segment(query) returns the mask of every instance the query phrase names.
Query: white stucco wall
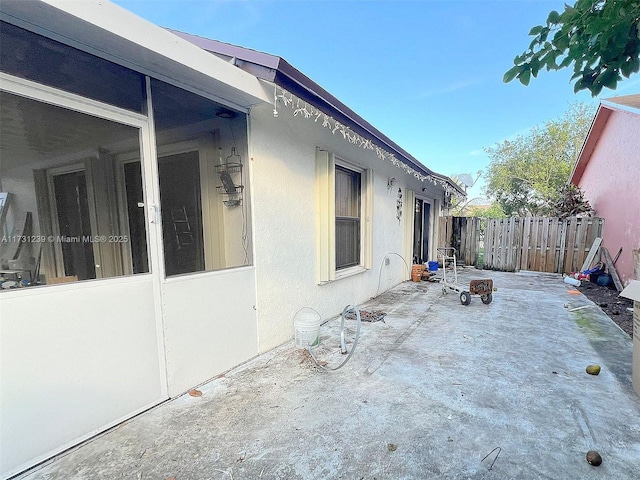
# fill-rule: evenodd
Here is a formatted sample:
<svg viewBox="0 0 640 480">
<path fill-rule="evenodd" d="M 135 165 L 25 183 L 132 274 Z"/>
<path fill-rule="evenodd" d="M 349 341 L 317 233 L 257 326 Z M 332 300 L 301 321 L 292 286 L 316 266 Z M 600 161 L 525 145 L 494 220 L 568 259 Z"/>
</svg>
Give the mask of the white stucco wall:
<svg viewBox="0 0 640 480">
<path fill-rule="evenodd" d="M 378 159 L 374 151 L 365 150 L 346 141 L 339 132 L 334 135 L 319 122 L 294 116 L 289 108 L 281 108 L 278 117 L 274 118 L 271 105 L 253 108 L 250 117 L 250 165 L 253 202 L 254 234 L 259 348 L 262 353 L 293 337 L 293 318 L 299 309 L 306 306 L 314 308 L 326 319 L 336 315 L 348 304 L 359 304 L 403 281 L 406 270 L 403 260 L 392 253 L 403 254 L 405 221 L 413 222 L 413 218 L 396 220 L 397 190 L 408 186 L 422 194 L 424 185 L 387 161 Z M 316 284 L 316 231 L 315 178 L 316 146 L 333 152 L 345 160 L 362 167 L 374 169 L 373 234 L 372 268 L 368 271 L 321 285 Z M 386 184 L 391 177 L 398 179 L 395 187 L 389 190 Z M 385 256 L 389 256 L 390 264 L 384 265 Z M 411 265 L 411 258 L 406 258 L 407 264 Z"/>
</svg>

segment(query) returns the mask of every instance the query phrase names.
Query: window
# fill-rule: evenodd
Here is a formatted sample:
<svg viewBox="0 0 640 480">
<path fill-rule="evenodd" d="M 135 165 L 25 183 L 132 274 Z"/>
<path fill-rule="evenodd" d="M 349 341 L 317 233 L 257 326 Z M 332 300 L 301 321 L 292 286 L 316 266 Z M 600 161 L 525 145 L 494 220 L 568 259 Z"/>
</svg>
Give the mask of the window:
<svg viewBox="0 0 640 480">
<path fill-rule="evenodd" d="M 429 242 L 431 234 L 430 220 L 431 218 L 431 205 L 429 202 L 419 198 L 415 198 L 415 204 L 413 216 L 413 230 L 414 228 L 412 258 L 414 263 L 426 263 L 430 258 Z"/>
<path fill-rule="evenodd" d="M 320 284 L 363 271 L 371 267 L 371 254 L 372 224 L 371 219 L 373 171 L 362 169 L 348 162 L 338 158 L 332 153 L 318 149 L 316 157 L 317 251 L 317 280 Z"/>
<path fill-rule="evenodd" d="M 336 270 L 347 268 L 361 263 L 361 173 L 336 165 L 335 170 L 335 242 Z"/>
<path fill-rule="evenodd" d="M 125 176 L 118 177 L 114 158 L 126 151 L 139 159 L 142 131 L 147 124 L 145 78 L 142 74 L 7 23 L 0 22 L 0 66 L 3 87 L 0 91 L 0 153 L 0 191 L 10 201 L 0 215 L 0 272 L 2 291 L 30 286 L 108 278 L 149 272 L 143 184 L 140 162 L 129 165 Z M 127 225 L 127 212 L 137 214 L 135 229 L 131 222 Z M 115 193 L 123 189 L 124 179 L 128 195 L 119 199 Z M 131 251 L 136 252 L 135 263 L 132 265 Z"/>
</svg>

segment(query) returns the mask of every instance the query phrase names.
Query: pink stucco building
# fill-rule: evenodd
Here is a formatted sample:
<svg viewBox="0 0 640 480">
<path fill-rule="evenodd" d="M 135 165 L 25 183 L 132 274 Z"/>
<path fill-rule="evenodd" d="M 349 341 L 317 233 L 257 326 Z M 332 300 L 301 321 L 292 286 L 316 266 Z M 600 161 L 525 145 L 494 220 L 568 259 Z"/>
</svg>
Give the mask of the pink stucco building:
<svg viewBox="0 0 640 480">
<path fill-rule="evenodd" d="M 621 280 L 626 286 L 634 277 L 634 269 L 640 253 L 640 94 L 634 94 L 601 101 L 589 133 L 570 179 L 571 183 L 580 186 L 595 211 L 596 216 L 605 218 L 603 244 L 614 257 L 622 246 L 622 252 L 616 264 L 616 269 Z"/>
</svg>

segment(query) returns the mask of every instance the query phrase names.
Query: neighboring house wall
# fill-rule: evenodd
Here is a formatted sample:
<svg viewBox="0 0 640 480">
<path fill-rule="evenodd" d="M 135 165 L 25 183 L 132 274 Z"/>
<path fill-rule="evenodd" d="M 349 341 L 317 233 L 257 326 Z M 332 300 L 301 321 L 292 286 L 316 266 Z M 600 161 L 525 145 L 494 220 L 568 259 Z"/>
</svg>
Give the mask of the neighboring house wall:
<svg viewBox="0 0 640 480">
<path fill-rule="evenodd" d="M 277 118 L 273 118 L 273 106 L 260 106 L 252 110 L 250 117 L 251 186 L 253 190 L 254 234 L 259 340 L 259 350 L 263 352 L 291 339 L 293 332 L 293 320 L 297 311 L 303 307 L 311 307 L 318 311 L 324 320 L 336 315 L 348 304 L 359 304 L 399 283 L 409 276 L 403 260 L 392 253 L 403 254 L 405 222 L 414 220 L 403 215 L 400 221 L 396 218 L 397 196 L 398 188 L 405 190 L 408 185 L 422 194 L 422 184 L 385 160 L 380 160 L 373 151 L 363 149 L 348 142 L 338 132 L 335 136 L 319 122 L 294 116 L 288 109 L 281 109 Z M 316 147 L 333 152 L 344 160 L 373 171 L 372 244 L 371 269 L 318 286 L 316 267 L 317 242 L 316 215 L 320 206 L 316 204 Z M 396 178 L 396 185 L 389 189 L 387 185 L 390 178 Z M 390 265 L 384 265 L 384 257 L 389 255 Z M 412 258 L 405 258 L 409 267 Z"/>
<path fill-rule="evenodd" d="M 605 218 L 603 244 L 614 257 L 621 246 L 623 250 L 616 264 L 616 269 L 623 283 L 627 284 L 633 277 L 634 262 L 631 250 L 640 248 L 640 190 L 639 186 L 640 172 L 640 115 L 617 110 L 612 112 L 598 140 L 594 150 L 578 183 L 598 216 Z"/>
</svg>

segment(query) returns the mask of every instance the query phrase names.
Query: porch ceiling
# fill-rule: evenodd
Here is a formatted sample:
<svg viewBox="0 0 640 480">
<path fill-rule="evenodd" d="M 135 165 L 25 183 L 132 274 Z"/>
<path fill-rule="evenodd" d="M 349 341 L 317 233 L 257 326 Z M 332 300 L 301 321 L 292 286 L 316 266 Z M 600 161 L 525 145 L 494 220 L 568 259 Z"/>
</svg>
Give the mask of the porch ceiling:
<svg viewBox="0 0 640 480">
<path fill-rule="evenodd" d="M 137 145 L 138 129 L 99 118 L 3 92 L 0 92 L 0 150 L 2 157 L 0 164 L 0 173 L 5 173 L 23 162 L 27 158 L 37 161 L 49 159 L 76 152 L 91 151 L 96 152 L 110 141 L 127 142 Z"/>
</svg>

